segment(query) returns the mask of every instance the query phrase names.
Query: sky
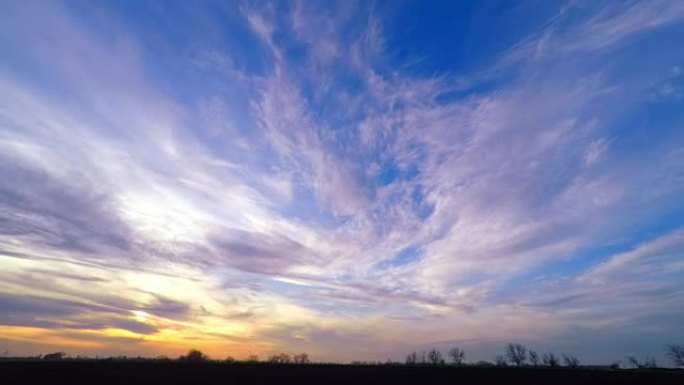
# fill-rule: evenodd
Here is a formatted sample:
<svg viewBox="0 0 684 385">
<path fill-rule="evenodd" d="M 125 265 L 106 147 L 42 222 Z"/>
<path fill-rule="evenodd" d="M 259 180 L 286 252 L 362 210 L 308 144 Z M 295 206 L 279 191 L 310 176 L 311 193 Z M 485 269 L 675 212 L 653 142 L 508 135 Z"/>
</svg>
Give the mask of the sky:
<svg viewBox="0 0 684 385">
<path fill-rule="evenodd" d="M 215 358 L 307 352 L 314 361 L 403 360 L 411 350 L 465 348 L 467 361 L 492 360 L 511 341 L 541 352 L 572 353 L 585 362 L 609 364 L 629 356 L 652 356 L 665 365 L 665 345 L 684 342 L 684 89 L 684 2 L 680 1 L 277 1 L 0 1 L 0 354 L 25 355 L 56 351 L 93 356 L 123 355 L 174 356 L 196 347 Z"/>
</svg>

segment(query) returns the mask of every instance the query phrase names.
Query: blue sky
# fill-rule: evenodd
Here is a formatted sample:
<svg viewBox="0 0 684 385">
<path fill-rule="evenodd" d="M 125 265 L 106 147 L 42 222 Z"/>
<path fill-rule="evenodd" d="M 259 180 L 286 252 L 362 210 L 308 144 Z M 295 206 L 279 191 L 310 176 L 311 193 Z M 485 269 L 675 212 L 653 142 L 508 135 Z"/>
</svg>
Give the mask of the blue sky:
<svg viewBox="0 0 684 385">
<path fill-rule="evenodd" d="M 73 354 L 177 354 L 196 346 L 216 357 L 306 351 L 315 359 L 333 361 L 402 359 L 411 350 L 462 346 L 470 361 L 492 360 L 510 340 L 537 350 L 573 353 L 585 362 L 610 363 L 630 355 L 652 355 L 664 363 L 664 345 L 684 341 L 684 107 L 684 2 L 652 1 L 330 2 L 52 1 L 0 2 L 0 280 L 0 350 L 24 355 L 62 349 Z"/>
</svg>

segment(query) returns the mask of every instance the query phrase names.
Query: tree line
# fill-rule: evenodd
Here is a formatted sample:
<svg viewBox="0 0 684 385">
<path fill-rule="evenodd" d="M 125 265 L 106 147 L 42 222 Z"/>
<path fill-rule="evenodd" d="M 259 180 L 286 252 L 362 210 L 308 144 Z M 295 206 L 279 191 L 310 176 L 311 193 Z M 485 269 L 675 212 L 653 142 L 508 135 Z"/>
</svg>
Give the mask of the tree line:
<svg viewBox="0 0 684 385">
<path fill-rule="evenodd" d="M 280 353 L 269 355 L 264 362 L 272 364 L 307 364 L 311 363 L 308 353 L 301 353 L 291 355 L 287 353 Z M 208 361 L 209 357 L 199 350 L 191 349 L 186 355 L 182 355 L 177 359 L 180 361 L 186 361 L 195 362 Z M 258 355 L 250 355 L 243 362 L 253 363 L 260 362 Z M 232 356 L 229 356 L 224 361 L 229 363 L 240 362 Z"/>
<path fill-rule="evenodd" d="M 259 355 L 251 355 L 242 361 L 229 356 L 224 359 L 214 359 L 198 349 L 190 349 L 188 352 L 177 357 L 175 361 L 185 362 L 217 362 L 236 363 L 240 362 L 249 363 L 255 363 L 260 362 L 274 364 L 307 364 L 311 363 L 309 355 L 303 352 L 298 354 L 279 353 L 270 355 L 264 360 L 260 360 Z M 0 359 L 28 359 L 51 360 L 51 361 L 68 359 L 85 360 L 123 360 L 146 361 L 173 361 L 174 359 L 167 356 L 148 357 L 123 355 L 107 357 L 94 357 L 81 356 L 69 357 L 65 352 L 61 351 L 59 352 L 47 353 L 29 357 L 9 357 L 7 351 Z"/>
<path fill-rule="evenodd" d="M 580 366 L 580 361 L 576 356 L 564 353 L 560 355 L 550 352 L 541 354 L 519 343 L 510 343 L 505 346 L 504 353 L 496 356 L 494 362 L 482 361 L 466 364 L 466 351 L 459 347 L 450 348 L 445 355 L 435 348 L 422 352 L 413 351 L 407 355 L 404 364 L 409 365 L 429 365 L 433 366 L 450 364 L 456 366 L 472 365 L 476 366 L 559 367 L 576 368 Z M 263 361 L 256 355 L 251 355 L 243 360 L 238 360 L 231 356 L 221 360 L 212 359 L 199 349 L 191 349 L 185 354 L 179 356 L 176 360 L 182 362 L 218 362 L 235 363 L 239 362 L 254 363 L 259 362 L 273 364 L 307 364 L 312 363 L 307 353 L 292 354 L 284 353 L 278 353 L 270 355 Z M 684 344 L 671 344 L 666 347 L 665 355 L 675 367 L 684 367 Z M 658 368 L 657 361 L 652 357 L 645 357 L 641 359 L 635 356 L 627 356 L 626 361 L 627 365 L 636 368 Z M 98 357 L 94 359 L 117 360 L 145 360 L 168 361 L 174 360 L 165 356 L 160 356 L 153 358 L 120 356 L 103 358 Z M 32 357 L 23 357 L 28 359 L 61 360 L 67 358 L 67 354 L 63 352 L 54 352 Z M 622 365 L 619 361 L 609 366 L 617 370 Z M 71 359 L 93 359 L 89 357 L 78 356 Z M 7 351 L 0 359 L 10 359 Z M 360 364 L 361 362 L 355 360 L 352 364 Z M 390 361 L 389 364 L 397 364 Z"/>
<path fill-rule="evenodd" d="M 479 361 L 469 365 L 484 366 L 512 366 L 519 367 L 528 366 L 537 367 L 541 366 L 548 367 L 559 367 L 576 368 L 580 366 L 580 361 L 576 356 L 564 353 L 560 355 L 550 352 L 541 354 L 521 344 L 510 343 L 505 346 L 504 354 L 496 355 L 493 363 L 486 361 Z M 448 351 L 445 358 L 441 351 L 434 348 L 430 350 L 420 352 L 414 351 L 406 355 L 405 365 L 444 365 L 449 364 L 457 366 L 465 365 L 465 352 L 462 348 L 454 347 Z M 675 367 L 684 367 L 684 344 L 671 344 L 666 347 L 665 354 Z M 642 360 L 634 356 L 627 356 L 627 365 L 636 368 L 654 368 L 658 367 L 654 357 L 646 357 Z M 609 366 L 616 369 L 620 367 L 620 362 L 618 361 Z"/>
</svg>

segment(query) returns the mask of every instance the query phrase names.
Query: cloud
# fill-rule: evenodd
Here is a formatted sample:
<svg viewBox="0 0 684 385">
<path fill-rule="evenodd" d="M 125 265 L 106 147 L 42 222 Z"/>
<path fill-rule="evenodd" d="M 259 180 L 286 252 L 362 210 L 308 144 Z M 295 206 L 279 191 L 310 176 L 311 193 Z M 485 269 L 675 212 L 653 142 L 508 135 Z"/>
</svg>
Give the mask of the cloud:
<svg viewBox="0 0 684 385">
<path fill-rule="evenodd" d="M 69 301 L 45 298 L 27 297 L 18 298 L 9 296 L 3 296 L 0 301 L 4 307 L 0 315 L 2 324 L 27 327 L 37 327 L 49 329 L 64 328 L 86 330 L 92 329 L 97 330 L 111 328 L 126 330 L 138 334 L 152 334 L 158 330 L 151 325 L 127 319 L 125 310 Z"/>
<path fill-rule="evenodd" d="M 532 38 L 527 39 L 515 45 L 504 58 L 503 63 L 509 63 L 521 60 L 539 60 L 580 53 L 604 53 L 628 42 L 640 35 L 681 22 L 684 17 L 684 8 L 679 2 L 668 0 L 660 1 L 637 1 L 625 6 L 610 5 L 604 6 L 585 4 L 565 7 Z M 594 11 L 593 15 L 580 17 L 580 21 L 572 23 L 567 21 L 578 14 L 584 13 L 588 9 Z"/>
<path fill-rule="evenodd" d="M 586 275 L 581 279 L 591 281 L 609 279 L 620 279 L 631 276 L 645 278 L 649 275 L 665 275 L 676 274 L 679 269 L 684 268 L 684 264 L 677 260 L 684 242 L 684 232 L 680 231 L 676 231 L 649 242 L 644 243 L 633 250 L 614 255 L 606 261 L 596 266 Z M 662 269 L 665 265 L 668 268 Z M 662 258 L 662 262 L 657 260 Z M 657 261 L 661 263 L 653 263 Z M 654 266 L 658 266 L 657 270 Z"/>
<path fill-rule="evenodd" d="M 132 250 L 132 241 L 129 229 L 121 222 L 107 205 L 107 198 L 105 194 L 94 191 L 84 191 L 64 184 L 43 172 L 24 168 L 16 164 L 10 159 L 5 159 L 1 171 L 6 182 L 0 189 L 0 202 L 4 215 L 0 227 L 0 232 L 3 236 L 26 240 L 35 245 L 82 252 L 113 252 L 120 253 Z"/>
<path fill-rule="evenodd" d="M 514 300 L 520 306 L 531 307 L 553 315 L 558 326 L 554 339 L 565 349 L 571 348 L 578 349 L 597 338 L 602 342 L 598 343 L 594 351 L 585 353 L 591 359 L 600 359 L 601 355 L 620 354 L 626 352 L 640 352 L 657 355 L 662 354 L 662 347 L 678 334 L 672 331 L 672 326 L 681 320 L 681 313 L 675 305 L 683 299 L 677 276 L 681 275 L 682 231 L 676 230 L 651 240 L 647 240 L 628 250 L 612 254 L 604 261 L 577 275 L 542 281 L 518 298 L 527 298 Z M 618 348 L 612 348 L 610 341 L 621 341 Z M 630 334 L 640 336 L 630 338 Z"/>
<path fill-rule="evenodd" d="M 587 147 L 585 151 L 584 160 L 587 165 L 590 165 L 598 161 L 603 154 L 607 149 L 607 144 L 605 139 L 601 138 L 596 140 L 591 143 Z"/>
<path fill-rule="evenodd" d="M 269 274 L 276 273 L 294 263 L 302 263 L 311 258 L 306 256 L 311 252 L 305 246 L 285 236 L 261 234 L 239 231 L 223 231 L 209 241 L 221 257 L 225 258 L 227 263 L 242 270 L 253 271 Z"/>
</svg>

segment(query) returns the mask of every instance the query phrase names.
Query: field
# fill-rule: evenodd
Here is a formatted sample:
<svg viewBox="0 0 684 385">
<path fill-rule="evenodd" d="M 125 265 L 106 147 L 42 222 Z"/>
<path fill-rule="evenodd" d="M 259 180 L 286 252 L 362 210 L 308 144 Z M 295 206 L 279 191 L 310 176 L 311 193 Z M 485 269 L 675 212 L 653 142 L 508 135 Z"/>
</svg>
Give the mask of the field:
<svg viewBox="0 0 684 385">
<path fill-rule="evenodd" d="M 138 362 L 134 361 L 111 361 L 65 360 L 61 361 L 0 361 L 0 384 L 150 384 L 319 384 L 389 384 L 393 385 L 410 384 L 422 385 L 427 384 L 555 384 L 684 384 L 684 370 L 653 369 L 649 370 L 628 370 L 547 368 L 449 367 L 386 365 L 371 366 L 311 364 L 305 365 L 252 364 L 244 363 L 229 364 L 216 362 L 186 363 L 171 361 Z"/>
</svg>

